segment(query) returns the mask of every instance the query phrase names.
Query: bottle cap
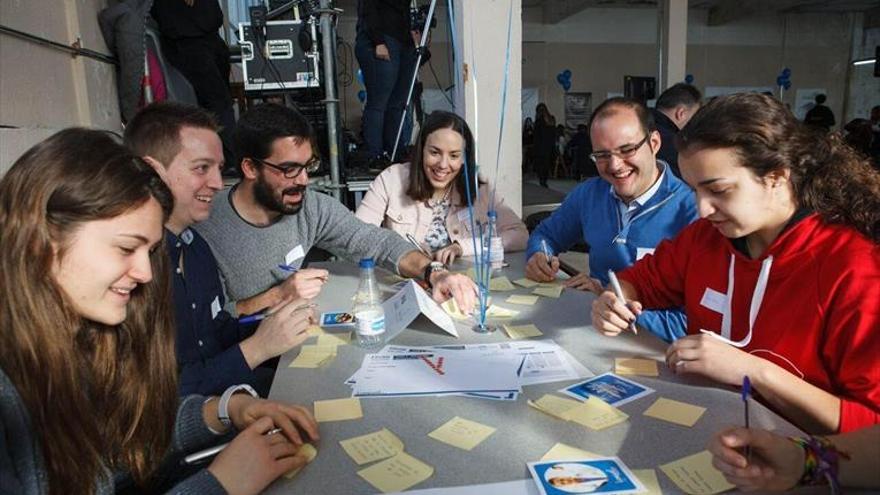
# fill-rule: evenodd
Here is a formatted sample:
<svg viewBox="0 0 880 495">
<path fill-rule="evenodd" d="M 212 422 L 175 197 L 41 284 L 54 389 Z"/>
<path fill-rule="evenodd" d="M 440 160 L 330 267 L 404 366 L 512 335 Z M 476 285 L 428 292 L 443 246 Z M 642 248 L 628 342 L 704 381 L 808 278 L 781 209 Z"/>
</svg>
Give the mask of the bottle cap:
<svg viewBox="0 0 880 495">
<path fill-rule="evenodd" d="M 373 259 L 371 258 L 364 258 L 360 260 L 359 265 L 360 268 L 374 268 L 375 264 Z"/>
<path fill-rule="evenodd" d="M 497 220 L 497 211 L 493 210 L 489 210 L 487 214 L 489 218 L 496 218 Z"/>
</svg>

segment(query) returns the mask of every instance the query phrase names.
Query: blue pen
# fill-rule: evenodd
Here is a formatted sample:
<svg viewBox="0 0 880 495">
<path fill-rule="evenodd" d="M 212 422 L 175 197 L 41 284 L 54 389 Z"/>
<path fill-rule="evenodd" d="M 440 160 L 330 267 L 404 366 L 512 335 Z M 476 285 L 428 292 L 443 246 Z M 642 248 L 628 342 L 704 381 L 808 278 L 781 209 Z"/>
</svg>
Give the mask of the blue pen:
<svg viewBox="0 0 880 495">
<path fill-rule="evenodd" d="M 551 265 L 551 259 L 553 255 L 545 239 L 541 239 L 541 245 L 543 253 L 544 253 L 547 260 L 548 265 Z"/>
<path fill-rule="evenodd" d="M 241 324 L 248 324 L 257 322 L 263 320 L 271 315 L 267 313 L 259 313 L 257 314 L 250 315 L 243 317 L 239 318 L 238 322 Z"/>
<path fill-rule="evenodd" d="M 749 398 L 751 385 L 749 377 L 746 374 L 743 378 L 741 395 L 744 405 L 745 426 L 747 430 L 750 426 L 749 413 Z M 750 464 L 751 460 L 751 449 L 749 445 L 746 445 L 745 450 L 748 464 Z"/>
<path fill-rule="evenodd" d="M 280 264 L 279 263 L 278 268 L 287 272 L 294 273 L 298 271 L 298 268 L 293 267 L 289 265 L 284 264 Z"/>
</svg>

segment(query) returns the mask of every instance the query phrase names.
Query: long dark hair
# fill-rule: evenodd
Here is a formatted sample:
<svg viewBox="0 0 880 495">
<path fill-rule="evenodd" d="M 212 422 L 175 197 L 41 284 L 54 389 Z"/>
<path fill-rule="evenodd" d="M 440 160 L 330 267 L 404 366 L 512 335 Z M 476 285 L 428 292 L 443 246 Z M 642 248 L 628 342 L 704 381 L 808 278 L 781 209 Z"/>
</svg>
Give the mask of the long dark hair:
<svg viewBox="0 0 880 495">
<path fill-rule="evenodd" d="M 106 132 L 76 128 L 62 131 L 29 149 L 0 180 L 0 366 L 8 376 L 23 400 L 32 422 L 32 433 L 41 445 L 50 493 L 92 493 L 105 467 L 130 470 L 135 480 L 142 484 L 159 464 L 170 445 L 178 400 L 173 325 L 167 255 L 162 244 L 150 255 L 153 280 L 132 290 L 125 321 L 113 327 L 81 318 L 53 275 L 52 267 L 63 255 L 70 238 L 84 222 L 114 218 L 155 199 L 161 206 L 166 220 L 174 207 L 171 192 L 149 165 L 129 152 Z"/>
<path fill-rule="evenodd" d="M 777 99 L 763 94 L 748 93 L 725 96 L 716 98 L 699 110 L 679 134 L 677 138 L 679 153 L 702 149 L 733 148 L 739 156 L 741 165 L 750 169 L 759 177 L 784 169 L 790 170 L 791 180 L 799 206 L 816 211 L 825 222 L 850 226 L 876 242 L 880 242 L 880 172 L 874 169 L 866 158 L 857 153 L 836 134 L 828 135 L 805 126 Z"/>
<path fill-rule="evenodd" d="M 408 196 L 417 201 L 425 201 L 432 197 L 434 190 L 424 170 L 424 162 L 423 155 L 427 139 L 433 132 L 442 129 L 450 129 L 461 135 L 464 141 L 464 156 L 466 160 L 467 170 L 470 175 L 469 180 L 470 190 L 466 186 L 465 166 L 463 165 L 453 184 L 453 190 L 461 199 L 462 205 L 466 204 L 467 198 L 465 191 L 470 195 L 470 200 L 474 202 L 478 185 L 474 179 L 475 160 L 473 136 L 465 120 L 456 114 L 439 110 L 431 113 L 419 133 L 410 167 L 410 177 L 407 192 Z"/>
</svg>

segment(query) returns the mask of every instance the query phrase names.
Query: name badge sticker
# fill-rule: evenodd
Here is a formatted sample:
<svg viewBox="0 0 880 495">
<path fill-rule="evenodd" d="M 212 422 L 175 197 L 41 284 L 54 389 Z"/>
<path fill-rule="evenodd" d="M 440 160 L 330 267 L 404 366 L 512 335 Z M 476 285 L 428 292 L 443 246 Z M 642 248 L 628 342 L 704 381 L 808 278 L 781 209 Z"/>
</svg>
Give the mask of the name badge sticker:
<svg viewBox="0 0 880 495">
<path fill-rule="evenodd" d="M 298 245 L 285 255 L 285 264 L 291 266 L 295 263 L 294 262 L 302 258 L 304 258 L 305 254 L 302 245 Z"/>
<path fill-rule="evenodd" d="M 211 309 L 212 319 L 216 319 L 217 316 L 221 310 L 221 304 L 220 306 L 219 296 L 215 296 L 211 304 Z"/>
<path fill-rule="evenodd" d="M 727 295 L 710 288 L 706 288 L 706 289 L 700 303 L 703 306 L 717 313 L 723 313 L 727 298 Z"/>
<path fill-rule="evenodd" d="M 641 248 L 637 247 L 636 252 L 636 261 L 640 260 L 644 257 L 649 254 L 653 255 L 656 249 L 652 248 Z"/>
</svg>

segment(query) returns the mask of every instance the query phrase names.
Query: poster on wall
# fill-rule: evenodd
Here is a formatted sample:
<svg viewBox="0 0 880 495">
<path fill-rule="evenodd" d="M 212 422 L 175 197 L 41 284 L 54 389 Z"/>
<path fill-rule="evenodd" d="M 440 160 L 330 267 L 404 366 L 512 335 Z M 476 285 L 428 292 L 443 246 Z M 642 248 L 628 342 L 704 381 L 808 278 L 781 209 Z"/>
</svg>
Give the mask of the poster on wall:
<svg viewBox="0 0 880 495">
<path fill-rule="evenodd" d="M 803 120 L 805 117 L 807 112 L 815 106 L 815 96 L 819 94 L 827 94 L 827 91 L 823 88 L 812 88 L 810 89 L 798 89 L 795 94 L 795 103 L 794 114 L 798 120 Z"/>
<path fill-rule="evenodd" d="M 565 111 L 565 125 L 566 131 L 575 132 L 579 124 L 587 125 L 592 111 L 592 93 L 588 92 L 567 92 L 564 99 Z"/>
</svg>

